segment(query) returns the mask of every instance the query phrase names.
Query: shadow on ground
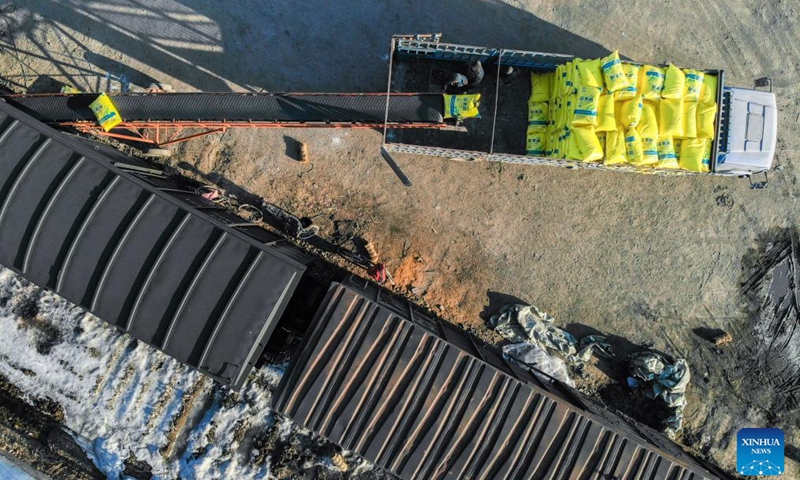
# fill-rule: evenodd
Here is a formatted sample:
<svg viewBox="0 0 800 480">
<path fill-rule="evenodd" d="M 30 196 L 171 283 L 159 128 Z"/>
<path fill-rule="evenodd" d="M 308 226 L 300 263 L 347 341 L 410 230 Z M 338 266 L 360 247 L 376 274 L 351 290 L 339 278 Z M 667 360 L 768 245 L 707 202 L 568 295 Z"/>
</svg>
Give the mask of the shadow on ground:
<svg viewBox="0 0 800 480">
<path fill-rule="evenodd" d="M 28 0 L 18 10 L 9 26 L 12 34 L 29 36 L 36 51 L 21 51 L 13 42 L 3 41 L 4 48 L 17 55 L 31 55 L 50 60 L 68 77 L 67 67 L 74 66 L 80 71 L 126 69 L 124 58 L 134 59 L 167 77 L 176 78 L 202 91 L 228 91 L 232 82 L 247 90 L 298 91 L 382 91 L 385 87 L 390 36 L 395 33 L 443 33 L 446 42 L 573 54 L 595 58 L 607 52 L 603 47 L 499 0 L 441 0 L 434 3 L 412 0 L 378 2 L 309 0 L 305 2 L 283 2 L 243 0 L 232 9 L 228 4 L 207 0 L 121 0 L 108 5 L 96 3 L 90 8 L 78 0 Z M 42 42 L 37 33 L 45 23 L 71 42 L 77 41 L 70 32 L 81 32 L 121 53 L 119 61 L 95 52 L 84 59 L 52 54 L 52 48 Z M 133 76 L 146 73 L 111 72 Z M 170 78 L 157 78 L 168 83 Z"/>
<path fill-rule="evenodd" d="M 487 295 L 488 303 L 480 314 L 480 318 L 488 323 L 492 316 L 498 313 L 501 308 L 507 305 L 515 304 L 530 305 L 530 303 L 516 296 L 490 290 L 487 290 L 486 295 Z"/>
</svg>

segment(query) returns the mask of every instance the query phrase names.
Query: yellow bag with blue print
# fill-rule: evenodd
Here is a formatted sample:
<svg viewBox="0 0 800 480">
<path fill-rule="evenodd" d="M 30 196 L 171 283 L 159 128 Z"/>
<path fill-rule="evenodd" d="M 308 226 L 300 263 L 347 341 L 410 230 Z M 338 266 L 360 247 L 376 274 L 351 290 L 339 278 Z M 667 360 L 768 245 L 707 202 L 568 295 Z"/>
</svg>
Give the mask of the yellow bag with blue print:
<svg viewBox="0 0 800 480">
<path fill-rule="evenodd" d="M 641 165 L 643 161 L 643 147 L 642 140 L 639 133 L 633 126 L 627 129 L 625 136 L 625 141 L 627 158 L 630 163 L 636 165 Z"/>
<path fill-rule="evenodd" d="M 622 101 L 617 109 L 618 113 L 618 121 L 624 128 L 635 127 L 640 122 L 642 114 L 643 104 L 641 95 L 637 95 L 635 98 L 628 100 Z"/>
<path fill-rule="evenodd" d="M 528 122 L 529 128 L 533 127 L 538 131 L 546 131 L 548 127 L 549 123 L 548 117 L 549 107 L 548 103 L 544 102 L 529 102 L 528 107 Z"/>
<path fill-rule="evenodd" d="M 606 89 L 610 92 L 615 92 L 623 89 L 629 86 L 628 81 L 620 61 L 618 51 L 614 51 L 608 56 L 601 59 L 601 66 L 604 76 Z"/>
<path fill-rule="evenodd" d="M 662 68 L 650 65 L 645 65 L 640 68 L 639 74 L 640 90 L 643 99 L 656 101 L 660 100 L 664 86 L 665 74 Z"/>
<path fill-rule="evenodd" d="M 698 102 L 700 99 L 705 75 L 703 71 L 689 69 L 684 70 L 685 75 L 684 102 Z"/>
<path fill-rule="evenodd" d="M 536 129 L 532 126 L 529 126 L 527 132 L 526 151 L 527 155 L 536 156 L 540 157 L 545 156 L 547 149 L 547 142 L 548 134 L 541 130 Z"/>
<path fill-rule="evenodd" d="M 649 138 L 641 137 L 642 145 L 642 160 L 639 166 L 655 166 L 658 162 L 658 149 L 657 145 L 658 143 L 655 138 Z"/>
<path fill-rule="evenodd" d="M 621 127 L 613 131 L 606 132 L 605 154 L 604 165 L 616 165 L 628 163 L 626 151 L 625 134 Z"/>
<path fill-rule="evenodd" d="M 679 168 L 677 157 L 675 151 L 675 146 L 672 137 L 661 137 L 658 142 L 658 161 L 657 168 L 670 169 L 675 169 Z"/>
<path fill-rule="evenodd" d="M 480 117 L 479 108 L 481 94 L 450 95 L 444 94 L 444 118 L 454 118 L 458 119 L 471 118 L 476 118 Z"/>
<path fill-rule="evenodd" d="M 577 102 L 574 109 L 574 116 L 571 121 L 571 125 L 595 126 L 598 120 L 598 111 L 601 89 L 596 87 L 588 86 L 582 86 L 578 89 Z"/>
<path fill-rule="evenodd" d="M 637 94 L 639 89 L 639 79 L 638 81 L 639 66 L 628 63 L 622 63 L 622 67 L 628 81 L 628 86 L 618 91 L 614 92 L 614 96 L 617 100 L 634 98 Z"/>
<path fill-rule="evenodd" d="M 94 101 L 88 105 L 96 117 L 98 122 L 105 132 L 108 132 L 116 126 L 123 122 L 121 115 L 109 96 L 105 93 L 101 93 Z"/>
</svg>

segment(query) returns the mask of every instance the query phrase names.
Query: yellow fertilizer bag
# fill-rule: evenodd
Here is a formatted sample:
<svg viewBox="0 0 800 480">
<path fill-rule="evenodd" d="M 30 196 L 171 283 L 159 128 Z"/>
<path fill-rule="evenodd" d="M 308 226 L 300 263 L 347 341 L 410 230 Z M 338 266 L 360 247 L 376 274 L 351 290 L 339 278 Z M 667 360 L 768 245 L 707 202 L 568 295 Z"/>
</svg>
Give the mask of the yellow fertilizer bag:
<svg viewBox="0 0 800 480">
<path fill-rule="evenodd" d="M 479 111 L 480 99 L 481 94 L 448 95 L 443 95 L 445 108 L 444 118 L 454 118 L 458 119 L 469 118 L 476 118 L 480 117 Z"/>
<path fill-rule="evenodd" d="M 598 109 L 601 90 L 600 88 L 589 86 L 582 86 L 578 89 L 577 102 L 574 109 L 574 117 L 571 121 L 570 125 L 580 125 L 593 126 L 597 125 L 598 118 Z"/>
<path fill-rule="evenodd" d="M 548 133 L 545 142 L 546 149 L 545 150 L 545 157 L 550 157 L 554 156 L 554 152 L 557 148 L 557 137 L 551 133 Z"/>
<path fill-rule="evenodd" d="M 615 92 L 623 89 L 629 86 L 628 81 L 620 61 L 618 51 L 614 51 L 608 56 L 601 59 L 601 66 L 604 76 L 606 89 L 610 92 Z"/>
<path fill-rule="evenodd" d="M 684 101 L 683 110 L 684 108 L 683 117 L 683 138 L 697 138 L 697 117 L 698 103 L 696 102 Z"/>
<path fill-rule="evenodd" d="M 552 97 L 561 97 L 564 93 L 564 82 L 563 77 L 565 73 L 565 65 L 558 65 L 555 71 L 554 76 L 552 83 L 551 91 Z M 533 83 L 533 76 L 532 81 Z"/>
<path fill-rule="evenodd" d="M 639 82 L 638 78 L 639 66 L 628 63 L 622 63 L 622 67 L 628 82 L 628 86 L 618 91 L 614 92 L 615 99 L 620 100 L 634 98 L 638 92 L 638 88 Z"/>
<path fill-rule="evenodd" d="M 706 172 L 710 172 L 711 168 L 711 159 L 712 153 L 713 141 L 708 139 L 705 143 L 704 152 L 702 161 L 702 165 Z"/>
<path fill-rule="evenodd" d="M 658 126 L 658 121 L 656 111 L 656 106 L 652 102 L 646 101 L 643 104 L 642 112 L 640 121 L 636 126 L 642 138 L 650 138 L 655 139 L 659 137 Z"/>
<path fill-rule="evenodd" d="M 626 152 L 625 134 L 621 127 L 617 129 L 606 133 L 605 154 L 604 165 L 616 165 L 628 163 Z"/>
<path fill-rule="evenodd" d="M 565 103 L 565 121 L 564 126 L 565 128 L 571 126 L 575 116 L 575 109 L 578 102 L 578 93 L 574 93 L 567 96 Z"/>
<path fill-rule="evenodd" d="M 625 128 L 634 127 L 639 123 L 642 115 L 643 103 L 641 95 L 637 95 L 635 98 L 621 102 L 617 111 L 619 123 Z"/>
<path fill-rule="evenodd" d="M 546 131 L 549 123 L 548 119 L 549 105 L 545 102 L 528 102 L 528 122 L 529 128 L 533 127 L 538 131 Z"/>
<path fill-rule="evenodd" d="M 587 162 L 595 162 L 603 159 L 603 148 L 597 136 L 591 127 L 577 127 L 572 129 L 570 138 L 574 140 L 580 154 L 578 159 Z"/>
<path fill-rule="evenodd" d="M 564 104 L 564 100 L 562 98 L 558 98 L 554 100 L 555 111 L 551 110 L 549 113 L 550 117 L 553 121 L 552 120 L 551 130 L 555 132 L 562 127 L 565 120 L 563 104 Z"/>
<path fill-rule="evenodd" d="M 704 164 L 703 160 L 706 150 L 706 144 L 709 143 L 707 139 L 697 138 L 699 139 L 683 139 L 681 145 L 679 165 L 682 169 L 694 172 L 710 172 L 710 164 Z"/>
<path fill-rule="evenodd" d="M 643 65 L 640 69 L 639 74 L 640 92 L 644 100 L 660 100 L 664 86 L 665 74 L 662 68 L 650 65 Z"/>
<path fill-rule="evenodd" d="M 547 134 L 540 130 L 535 129 L 533 126 L 529 126 L 527 130 L 526 149 L 527 155 L 538 156 L 544 156 L 547 149 Z"/>
<path fill-rule="evenodd" d="M 677 138 L 673 138 L 674 150 L 675 156 L 677 161 L 680 162 L 680 152 L 682 145 L 682 139 Z"/>
<path fill-rule="evenodd" d="M 567 98 L 559 98 L 558 102 L 559 107 L 558 108 L 556 120 L 557 124 L 557 129 L 562 129 L 566 126 L 567 122 L 568 112 L 567 112 L 569 100 L 567 96 Z"/>
<path fill-rule="evenodd" d="M 659 105 L 659 136 L 684 137 L 683 126 L 683 108 L 684 102 L 680 99 L 676 100 L 668 99 L 663 99 Z"/>
<path fill-rule="evenodd" d="M 576 137 L 570 133 L 564 138 L 565 142 L 565 154 L 564 158 L 572 160 L 577 160 L 582 161 L 582 156 L 579 147 L 578 148 Z"/>
<path fill-rule="evenodd" d="M 690 69 L 684 69 L 685 76 L 684 101 L 687 102 L 698 102 L 701 96 L 705 73 L 702 71 Z"/>
<path fill-rule="evenodd" d="M 629 163 L 636 165 L 642 164 L 643 158 L 643 147 L 641 138 L 638 132 L 635 128 L 632 127 L 627 129 L 624 137 L 626 149 L 626 155 Z"/>
<path fill-rule="evenodd" d="M 548 114 L 547 123 L 547 130 L 548 132 L 553 130 L 553 126 L 555 122 L 556 112 L 556 103 L 554 98 L 551 98 L 547 103 Z M 530 102 L 529 104 L 529 122 L 530 120 Z"/>
<path fill-rule="evenodd" d="M 530 102 L 547 102 L 551 96 L 551 80 L 552 74 L 547 73 L 531 72 L 531 91 Z"/>
<path fill-rule="evenodd" d="M 614 94 L 601 94 L 599 100 L 598 108 L 597 125 L 595 128 L 595 132 L 606 132 L 616 130 L 617 127 L 615 113 L 615 107 Z"/>
<path fill-rule="evenodd" d="M 668 169 L 677 169 L 679 166 L 675 151 L 675 146 L 672 137 L 660 137 L 657 145 L 658 159 L 657 168 Z"/>
<path fill-rule="evenodd" d="M 580 60 L 575 62 L 580 78 L 581 85 L 586 86 L 590 86 L 600 88 L 604 87 L 603 72 L 600 63 L 600 59 L 593 60 Z"/>
<path fill-rule="evenodd" d="M 706 74 L 703 79 L 703 83 L 701 91 L 700 99 L 699 101 L 704 104 L 709 104 L 716 103 L 717 96 L 718 80 L 717 75 L 710 74 Z"/>
<path fill-rule="evenodd" d="M 642 137 L 642 161 L 640 166 L 655 166 L 658 162 L 658 154 L 657 139 L 653 138 L 648 138 Z"/>
<path fill-rule="evenodd" d="M 558 150 L 558 135 L 550 132 L 547 136 L 546 145 L 546 150 L 545 152 L 546 156 L 555 156 Z"/>
<path fill-rule="evenodd" d="M 120 113 L 109 96 L 102 92 L 89 106 L 103 130 L 107 132 L 124 121 L 123 120 Z"/>
<path fill-rule="evenodd" d="M 699 137 L 713 139 L 715 132 L 715 124 L 717 108 L 716 103 L 708 104 L 700 103 L 697 107 L 697 136 Z"/>
<path fill-rule="evenodd" d="M 574 91 L 574 78 L 576 75 L 576 70 L 573 62 L 570 62 L 565 65 L 565 72 L 563 78 L 563 96 L 571 95 Z"/>
<path fill-rule="evenodd" d="M 670 64 L 667 68 L 665 75 L 664 85 L 661 96 L 662 98 L 675 100 L 683 98 L 685 87 L 685 76 L 684 72 L 673 64 Z"/>
<path fill-rule="evenodd" d="M 554 143 L 551 143 L 550 157 L 555 158 L 565 158 L 564 147 L 564 140 L 561 135 L 558 135 Z"/>
</svg>

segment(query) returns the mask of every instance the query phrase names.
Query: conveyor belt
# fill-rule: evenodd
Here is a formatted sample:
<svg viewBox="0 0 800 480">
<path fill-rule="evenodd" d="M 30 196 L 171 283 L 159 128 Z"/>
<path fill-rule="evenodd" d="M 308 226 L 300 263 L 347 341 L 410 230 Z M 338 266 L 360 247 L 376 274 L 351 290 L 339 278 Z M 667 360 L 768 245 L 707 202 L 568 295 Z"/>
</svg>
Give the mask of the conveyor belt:
<svg viewBox="0 0 800 480">
<path fill-rule="evenodd" d="M 160 121 L 169 122 L 192 121 L 210 122 L 221 121 L 236 122 L 317 123 L 354 123 L 383 124 L 386 104 L 386 94 L 336 94 L 238 93 L 163 93 L 159 94 L 119 94 L 111 97 L 126 122 L 147 121 Z M 52 95 L 12 95 L 2 97 L 38 120 L 48 123 L 56 123 L 82 121 L 97 121 L 88 107 L 97 94 L 56 94 Z M 443 123 L 443 100 L 441 94 L 404 94 L 391 96 L 388 123 Z"/>
</svg>

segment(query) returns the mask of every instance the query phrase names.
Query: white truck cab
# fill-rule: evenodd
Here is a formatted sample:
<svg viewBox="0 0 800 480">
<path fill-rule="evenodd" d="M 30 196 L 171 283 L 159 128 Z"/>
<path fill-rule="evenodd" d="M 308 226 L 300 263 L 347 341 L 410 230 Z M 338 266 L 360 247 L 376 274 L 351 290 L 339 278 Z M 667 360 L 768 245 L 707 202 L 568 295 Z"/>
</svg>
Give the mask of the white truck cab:
<svg viewBox="0 0 800 480">
<path fill-rule="evenodd" d="M 724 87 L 720 115 L 719 145 L 714 172 L 719 174 L 738 175 L 751 175 L 769 171 L 773 165 L 777 133 L 777 112 L 775 95 L 771 92 L 734 87 Z"/>
</svg>

